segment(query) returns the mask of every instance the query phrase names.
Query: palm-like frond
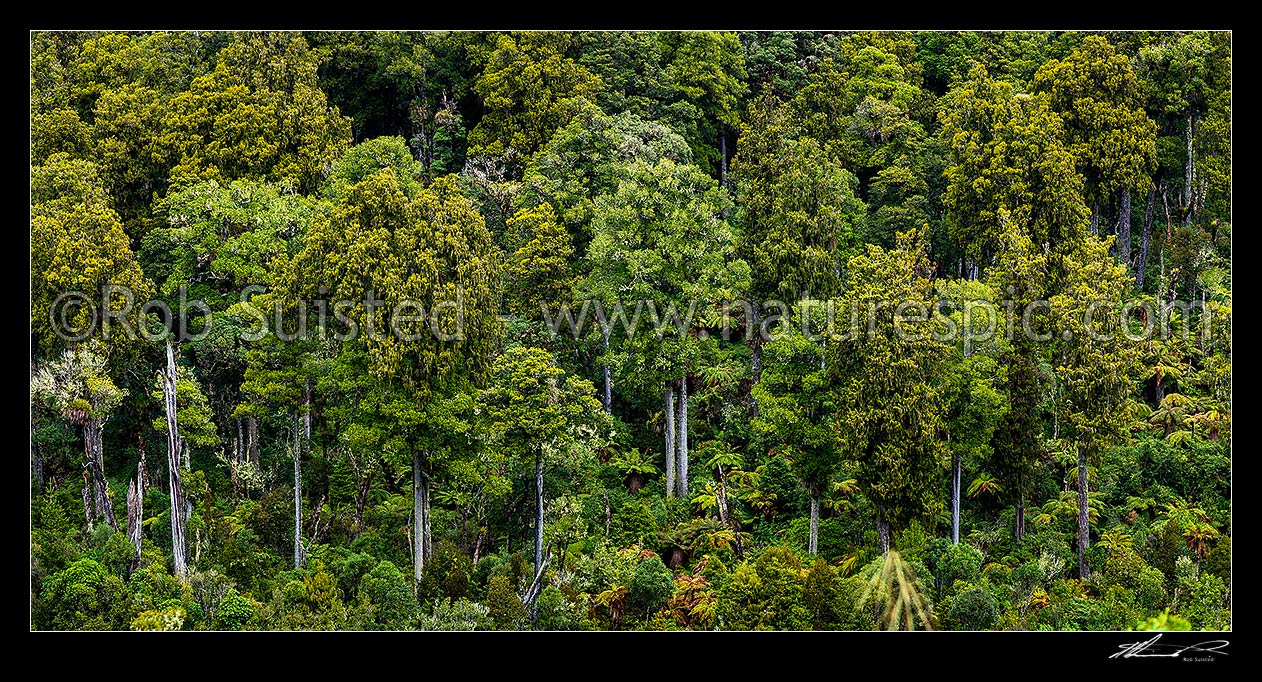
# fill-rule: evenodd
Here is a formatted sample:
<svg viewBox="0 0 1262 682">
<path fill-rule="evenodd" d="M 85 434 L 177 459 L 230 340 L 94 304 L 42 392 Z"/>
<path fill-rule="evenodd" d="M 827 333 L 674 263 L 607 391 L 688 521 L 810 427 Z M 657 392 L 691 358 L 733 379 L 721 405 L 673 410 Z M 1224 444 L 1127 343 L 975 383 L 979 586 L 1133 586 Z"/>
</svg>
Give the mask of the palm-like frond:
<svg viewBox="0 0 1262 682">
<path fill-rule="evenodd" d="M 1119 553 L 1125 553 L 1130 551 L 1133 545 L 1133 539 L 1125 530 L 1119 527 L 1102 532 L 1098 544 L 1107 549 L 1110 554 Z"/>
<path fill-rule="evenodd" d="M 1004 490 L 1003 486 L 990 474 L 982 472 L 970 483 L 967 489 L 967 493 L 969 497 L 975 497 L 982 494 L 999 494 Z"/>
<path fill-rule="evenodd" d="M 632 448 L 620 451 L 611 458 L 609 464 L 621 470 L 625 475 L 638 474 L 642 475 L 657 474 L 658 470 L 643 451 L 637 448 Z"/>
<path fill-rule="evenodd" d="M 918 622 L 928 630 L 934 629 L 932 609 L 915 574 L 897 551 L 891 549 L 886 553 L 881 565 L 866 585 L 859 601 L 861 607 L 873 602 L 881 607 L 881 613 L 878 619 L 878 627 L 889 630 L 905 629 L 914 630 Z"/>
</svg>

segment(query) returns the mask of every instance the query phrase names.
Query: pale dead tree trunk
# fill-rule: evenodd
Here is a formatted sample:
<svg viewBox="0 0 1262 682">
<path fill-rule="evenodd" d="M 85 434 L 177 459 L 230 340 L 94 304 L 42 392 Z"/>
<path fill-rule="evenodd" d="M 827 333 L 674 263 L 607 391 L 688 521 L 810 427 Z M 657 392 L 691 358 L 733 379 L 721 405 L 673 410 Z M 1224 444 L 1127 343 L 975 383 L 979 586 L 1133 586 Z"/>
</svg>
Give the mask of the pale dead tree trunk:
<svg viewBox="0 0 1262 682">
<path fill-rule="evenodd" d="M 179 457 L 182 447 L 182 441 L 178 428 L 176 393 L 176 367 L 172 342 L 168 340 L 166 344 L 166 370 L 163 375 L 164 401 L 168 434 L 168 464 L 171 513 L 172 543 L 172 554 L 175 573 L 182 580 L 186 579 L 187 572 L 185 530 L 187 512 L 182 485 Z"/>
<path fill-rule="evenodd" d="M 535 570 L 537 575 L 541 573 L 544 564 L 543 547 L 544 501 L 543 474 L 544 466 L 542 449 L 536 453 L 536 470 L 535 474 L 536 492 L 536 517 L 535 540 Z"/>
<path fill-rule="evenodd" d="M 810 520 L 808 550 L 809 554 L 818 554 L 819 507 L 820 506 L 818 493 L 813 487 L 810 491 Z"/>
<path fill-rule="evenodd" d="M 293 553 L 294 569 L 300 569 L 303 564 L 302 522 L 301 487 L 301 453 L 302 431 L 302 416 L 295 413 L 294 428 L 294 443 L 293 454 L 294 476 L 293 482 L 294 500 L 294 538 Z"/>
<path fill-rule="evenodd" d="M 423 474 L 422 484 L 423 502 L 423 513 L 422 517 L 423 525 L 423 554 L 425 561 L 429 561 L 433 555 L 433 540 L 431 522 L 432 517 L 431 512 L 431 480 L 429 471 L 427 469 Z M 428 463 L 428 456 L 426 460 Z"/>
<path fill-rule="evenodd" d="M 879 517 L 878 516 L 877 523 L 878 536 L 883 556 L 890 550 L 890 529 L 889 522 Z"/>
<path fill-rule="evenodd" d="M 142 434 L 138 434 L 139 459 L 138 468 L 138 489 L 141 496 L 145 495 L 152 485 L 147 465 L 145 440 Z"/>
<path fill-rule="evenodd" d="M 676 457 L 677 473 L 676 477 L 677 495 L 687 497 L 688 493 L 688 399 L 687 378 L 686 374 L 680 381 L 677 438 L 677 450 Z"/>
<path fill-rule="evenodd" d="M 313 505 L 312 524 L 312 531 L 308 536 L 307 543 L 304 547 L 303 557 L 305 562 L 306 549 L 311 546 L 320 543 L 331 524 L 332 519 L 325 519 L 323 509 L 326 498 L 322 495 Z"/>
<path fill-rule="evenodd" d="M 1023 542 L 1025 525 L 1025 498 L 1023 492 L 1018 500 L 1015 511 L 1014 534 L 1014 539 L 1019 543 Z"/>
<path fill-rule="evenodd" d="M 1119 219 L 1117 231 L 1117 240 L 1116 244 L 1118 260 L 1127 268 L 1131 267 L 1130 259 L 1131 253 L 1131 195 L 1129 189 L 1124 189 L 1121 193 L 1120 202 Z"/>
<path fill-rule="evenodd" d="M 246 420 L 246 454 L 249 461 L 257 466 L 260 462 L 258 431 L 258 419 L 253 415 L 247 415 Z"/>
<path fill-rule="evenodd" d="M 418 583 L 422 579 L 424 564 L 429 556 L 429 541 L 428 537 L 429 523 L 429 482 L 427 473 L 423 470 L 423 461 L 421 453 L 415 453 L 413 459 L 414 512 L 413 517 L 414 532 L 413 538 L 414 578 Z"/>
<path fill-rule="evenodd" d="M 717 504 L 716 505 L 720 521 L 724 525 L 729 525 L 729 510 L 727 506 L 726 485 L 725 476 L 721 465 L 718 466 L 719 480 L 719 487 Z"/>
<path fill-rule="evenodd" d="M 1184 185 L 1183 200 L 1185 215 L 1185 226 L 1192 226 L 1193 208 L 1192 191 L 1195 178 L 1195 168 L 1193 142 L 1194 120 L 1193 115 L 1189 114 L 1186 129 L 1186 151 Z"/>
<path fill-rule="evenodd" d="M 551 546 L 550 544 L 546 556 L 541 561 L 536 559 L 536 568 L 534 578 L 522 598 L 523 605 L 531 610 L 532 626 L 537 616 L 536 601 L 542 590 L 543 586 L 543 577 L 544 571 L 549 563 L 552 555 Z"/>
<path fill-rule="evenodd" d="M 1092 235 L 1099 235 L 1099 228 L 1100 208 L 1097 203 L 1091 206 L 1090 222 L 1089 224 Z"/>
<path fill-rule="evenodd" d="M 961 497 L 961 459 L 958 453 L 953 453 L 952 460 L 952 544 L 959 544 L 960 517 Z"/>
<path fill-rule="evenodd" d="M 1156 189 L 1149 189 L 1144 225 L 1142 233 L 1135 274 L 1137 289 L 1142 290 L 1144 285 L 1146 268 L 1151 237 L 1151 231 L 1154 217 Z"/>
<path fill-rule="evenodd" d="M 665 416 L 664 414 L 666 488 L 668 497 L 674 497 L 676 488 L 675 413 L 673 386 L 667 381 L 664 390 Z"/>
<path fill-rule="evenodd" d="M 241 417 L 234 420 L 236 428 L 236 435 L 233 436 L 231 446 L 230 469 L 230 482 L 232 487 L 234 508 L 241 495 L 241 484 L 239 476 L 240 467 L 242 460 L 244 445 L 244 435 Z"/>
<path fill-rule="evenodd" d="M 605 534 L 607 538 L 609 536 L 611 524 L 611 507 L 607 489 L 604 493 L 604 497 L 605 525 Z"/>
<path fill-rule="evenodd" d="M 82 498 L 85 512 L 85 518 L 88 534 L 94 533 L 94 523 L 93 496 L 91 490 L 92 485 L 90 475 L 86 467 L 82 472 L 83 478 Z"/>
<path fill-rule="evenodd" d="M 481 555 L 481 550 L 486 537 L 486 533 L 485 529 L 479 528 L 478 532 L 475 539 L 472 561 L 472 565 L 476 566 Z"/>
<path fill-rule="evenodd" d="M 108 496 L 108 487 L 103 474 L 103 448 L 102 425 L 99 420 L 93 418 L 86 421 L 83 427 L 83 434 L 87 464 L 87 468 L 91 478 L 92 506 L 95 516 L 103 518 L 110 527 L 117 531 L 118 525 L 113 509 Z"/>
<path fill-rule="evenodd" d="M 760 304 L 756 301 L 751 301 L 751 323 L 754 335 L 750 338 L 751 348 L 751 376 L 753 385 L 757 385 L 760 379 L 762 370 L 763 342 L 761 325 Z M 759 416 L 759 409 L 755 398 L 751 395 L 750 399 L 751 409 L 751 416 L 755 418 Z"/>
<path fill-rule="evenodd" d="M 143 494 L 139 489 L 136 479 L 129 480 L 127 499 L 128 520 L 127 531 L 128 537 L 135 550 L 133 558 L 129 561 L 128 570 L 129 575 L 139 567 L 141 559 L 143 508 Z"/>
<path fill-rule="evenodd" d="M 602 365 L 603 383 L 603 406 L 606 413 L 611 414 L 612 396 L 612 388 L 611 369 L 609 364 L 606 362 Z M 602 330 L 602 336 L 605 353 L 608 354 L 610 347 L 610 341 L 608 328 Z"/>
<path fill-rule="evenodd" d="M 1078 446 L 1078 469 L 1077 473 L 1078 491 L 1078 516 L 1077 520 L 1078 542 L 1079 578 L 1085 580 L 1088 576 L 1088 568 L 1086 558 L 1086 553 L 1089 546 L 1089 506 L 1088 485 L 1087 452 L 1085 447 Z"/>
</svg>

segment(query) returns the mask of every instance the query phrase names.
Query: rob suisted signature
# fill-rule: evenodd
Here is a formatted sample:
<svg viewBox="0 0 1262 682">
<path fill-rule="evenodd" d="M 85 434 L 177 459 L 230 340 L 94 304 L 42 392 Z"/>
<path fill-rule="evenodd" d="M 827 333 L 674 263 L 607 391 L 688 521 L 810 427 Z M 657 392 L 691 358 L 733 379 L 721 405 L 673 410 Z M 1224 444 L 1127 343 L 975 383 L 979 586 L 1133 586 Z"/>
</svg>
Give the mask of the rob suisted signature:
<svg viewBox="0 0 1262 682">
<path fill-rule="evenodd" d="M 1119 645 L 1120 650 L 1110 656 L 1109 659 L 1122 658 L 1181 658 L 1186 653 L 1200 653 L 1229 655 L 1222 649 L 1230 643 L 1226 640 L 1211 640 L 1191 645 L 1184 645 L 1162 644 L 1158 643 L 1162 636 L 1160 633 L 1145 641 Z M 1197 658 L 1197 660 L 1213 660 L 1209 659 Z"/>
</svg>

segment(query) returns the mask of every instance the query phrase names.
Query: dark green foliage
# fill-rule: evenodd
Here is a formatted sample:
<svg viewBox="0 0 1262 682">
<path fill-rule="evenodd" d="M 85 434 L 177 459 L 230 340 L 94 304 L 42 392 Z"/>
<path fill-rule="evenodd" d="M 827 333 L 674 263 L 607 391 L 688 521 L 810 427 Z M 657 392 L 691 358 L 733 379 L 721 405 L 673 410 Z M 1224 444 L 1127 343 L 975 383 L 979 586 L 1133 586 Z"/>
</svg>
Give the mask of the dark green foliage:
<svg viewBox="0 0 1262 682">
<path fill-rule="evenodd" d="M 954 593 L 956 583 L 961 582 L 966 584 L 975 582 L 979 578 L 982 565 L 982 554 L 975 548 L 970 545 L 961 543 L 953 546 L 937 558 L 934 576 L 942 582 L 943 594 L 948 596 Z"/>
<path fill-rule="evenodd" d="M 220 628 L 226 630 L 243 630 L 255 614 L 253 606 L 249 599 L 239 594 L 233 587 L 223 598 L 219 605 L 216 625 Z"/>
<path fill-rule="evenodd" d="M 377 625 L 384 629 L 410 629 L 414 627 L 417 616 L 417 603 L 413 593 L 410 579 L 391 562 L 383 561 L 361 578 L 359 585 L 359 594 L 371 602 L 374 607 Z"/>
<path fill-rule="evenodd" d="M 985 589 L 975 588 L 961 593 L 952 599 L 951 605 L 946 618 L 956 626 L 952 629 L 965 630 L 987 630 L 993 628 L 999 617 L 999 606 L 993 595 Z"/>
<path fill-rule="evenodd" d="M 803 589 L 803 602 L 811 616 L 811 629 L 820 630 L 834 629 L 840 624 L 842 609 L 840 602 L 842 595 L 841 583 L 835 570 L 821 557 L 817 557 L 810 567 L 805 577 Z"/>
<path fill-rule="evenodd" d="M 805 584 L 801 563 L 789 548 L 773 547 L 763 552 L 756 560 L 742 563 L 730 573 L 719 595 L 718 614 L 721 628 L 730 630 L 805 629 L 811 624 L 812 614 L 804 603 L 803 592 Z"/>
<path fill-rule="evenodd" d="M 469 595 L 469 576 L 471 569 L 467 556 L 456 547 L 448 542 L 439 542 L 435 548 L 434 555 L 426 565 L 423 577 L 417 588 L 417 594 L 423 603 L 438 598 L 460 599 Z"/>
<path fill-rule="evenodd" d="M 483 603 L 489 608 L 489 616 L 496 630 L 512 630 L 521 629 L 525 626 L 529 615 L 519 596 L 513 587 L 511 579 L 507 576 L 501 576 L 492 577 L 487 585 L 485 598 Z"/>
<path fill-rule="evenodd" d="M 59 495 L 51 491 L 32 500 L 32 573 L 47 574 L 58 572 L 76 560 L 79 550 L 77 537 L 81 531 L 70 522 L 70 515 L 65 508 L 78 501 L 76 515 L 82 517 L 82 501 L 68 496 L 64 489 Z"/>
<path fill-rule="evenodd" d="M 627 591 L 627 604 L 634 612 L 647 620 L 655 612 L 665 606 L 674 589 L 672 575 L 658 556 L 654 555 L 643 561 L 637 566 Z"/>
<path fill-rule="evenodd" d="M 534 626 L 538 630 L 576 630 L 578 623 L 573 614 L 573 609 L 564 595 L 557 587 L 550 585 L 542 590 L 536 603 L 537 615 Z"/>
<path fill-rule="evenodd" d="M 127 629 L 133 614 L 130 596 L 122 580 L 91 559 L 81 559 L 43 581 L 42 590 L 34 605 L 33 624 L 36 629 L 59 630 L 112 630 Z"/>
</svg>

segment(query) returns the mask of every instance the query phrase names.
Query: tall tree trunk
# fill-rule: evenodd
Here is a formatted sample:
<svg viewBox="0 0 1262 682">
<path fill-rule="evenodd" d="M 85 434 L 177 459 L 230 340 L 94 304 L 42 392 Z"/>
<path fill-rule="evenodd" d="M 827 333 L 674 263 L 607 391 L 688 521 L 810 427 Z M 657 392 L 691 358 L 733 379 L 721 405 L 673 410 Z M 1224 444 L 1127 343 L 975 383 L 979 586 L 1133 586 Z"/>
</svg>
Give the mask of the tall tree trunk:
<svg viewBox="0 0 1262 682">
<path fill-rule="evenodd" d="M 1131 267 L 1130 257 L 1131 253 L 1131 195 L 1129 189 L 1124 189 L 1121 193 L 1116 245 L 1118 260 L 1128 268 Z"/>
<path fill-rule="evenodd" d="M 252 415 L 246 415 L 246 454 L 249 461 L 255 465 L 259 465 L 260 461 L 258 430 L 258 420 L 256 416 Z"/>
<path fill-rule="evenodd" d="M 1144 285 L 1145 275 L 1151 237 L 1151 230 L 1154 217 L 1156 191 L 1155 187 L 1150 189 L 1148 195 L 1143 229 L 1136 267 L 1136 283 L 1137 289 L 1142 291 Z"/>
<path fill-rule="evenodd" d="M 727 506 L 726 483 L 726 476 L 721 464 L 717 468 L 719 475 L 719 487 L 717 504 L 716 505 L 720 521 L 724 525 L 728 525 L 729 519 L 729 510 Z"/>
<path fill-rule="evenodd" d="M 82 471 L 83 482 L 82 497 L 85 514 L 86 528 L 90 536 L 94 531 L 94 510 L 91 475 L 86 467 Z"/>
<path fill-rule="evenodd" d="M 83 426 L 83 435 L 85 447 L 85 454 L 92 484 L 92 505 L 95 515 L 99 518 L 103 518 L 110 527 L 117 531 L 118 525 L 108 494 L 108 487 L 103 474 L 103 448 L 102 425 L 98 419 L 89 419 Z"/>
<path fill-rule="evenodd" d="M 688 496 L 688 401 L 687 376 L 685 375 L 680 381 L 677 438 L 677 452 L 676 457 L 677 473 L 676 477 L 677 495 L 684 497 Z"/>
<path fill-rule="evenodd" d="M 413 524 L 414 528 L 413 541 L 414 579 L 419 583 L 423 575 L 424 564 L 429 557 L 431 552 L 429 517 L 429 477 L 423 466 L 423 459 L 421 453 L 415 453 L 413 459 L 413 479 L 414 497 Z"/>
<path fill-rule="evenodd" d="M 953 453 L 952 462 L 952 544 L 959 544 L 960 520 L 961 494 L 961 459 L 958 453 Z"/>
<path fill-rule="evenodd" d="M 818 554 L 818 548 L 819 507 L 820 506 L 818 492 L 812 489 L 810 496 L 810 518 L 809 533 L 808 552 L 811 554 Z"/>
<path fill-rule="evenodd" d="M 536 509 L 534 566 L 536 575 L 542 570 L 544 558 L 543 553 L 544 496 L 543 487 L 543 454 L 541 449 L 536 455 L 536 470 L 535 474 L 536 494 Z"/>
<path fill-rule="evenodd" d="M 479 529 L 475 539 L 472 557 L 472 566 L 476 566 L 480 557 L 483 544 L 485 540 L 486 534 L 485 529 Z"/>
<path fill-rule="evenodd" d="M 750 339 L 751 349 L 751 377 L 753 385 L 757 385 L 761 377 L 763 361 L 763 342 L 761 330 L 761 307 L 759 302 L 751 301 L 751 318 L 750 323 L 753 330 L 753 335 Z M 751 416 L 755 418 L 759 417 L 759 409 L 755 398 L 751 394 L 750 398 Z"/>
<path fill-rule="evenodd" d="M 605 533 L 606 539 L 609 535 L 611 526 L 611 508 L 608 491 L 606 490 L 603 495 L 605 518 Z"/>
<path fill-rule="evenodd" d="M 666 382 L 664 390 L 665 413 L 664 417 L 665 447 L 666 491 L 668 497 L 674 497 L 676 488 L 676 458 L 675 447 L 676 443 L 675 428 L 675 409 L 673 388 L 670 382 Z"/>
<path fill-rule="evenodd" d="M 294 476 L 293 482 L 294 502 L 294 533 L 293 556 L 295 570 L 302 568 L 303 562 L 302 527 L 301 482 L 301 454 L 302 432 L 302 418 L 301 414 L 295 414 L 294 427 L 294 441 L 293 454 Z"/>
<path fill-rule="evenodd" d="M 1099 235 L 1100 206 L 1094 202 L 1091 207 L 1090 220 L 1090 230 L 1093 235 Z"/>
<path fill-rule="evenodd" d="M 127 499 L 128 520 L 127 527 L 127 536 L 134 548 L 134 556 L 129 562 L 127 571 L 129 575 L 139 567 L 141 559 L 142 539 L 143 504 L 143 494 L 139 489 L 136 479 L 129 480 Z"/>
<path fill-rule="evenodd" d="M 42 492 L 45 486 L 44 460 L 42 456 L 42 448 L 32 438 L 32 472 L 36 480 L 38 489 Z"/>
<path fill-rule="evenodd" d="M 423 471 L 422 482 L 423 503 L 422 510 L 423 511 L 422 518 L 423 557 L 426 562 L 432 559 L 433 553 L 432 518 L 431 509 L 431 479 L 429 471 Z"/>
<path fill-rule="evenodd" d="M 879 517 L 877 518 L 877 526 L 878 536 L 883 556 L 890 550 L 890 529 L 889 522 Z"/>
<path fill-rule="evenodd" d="M 167 339 L 166 348 L 166 371 L 163 377 L 164 398 L 168 435 L 167 459 L 170 502 L 171 506 L 172 550 L 173 563 L 176 575 L 182 580 L 187 577 L 187 548 L 185 538 L 185 525 L 188 512 L 183 491 L 179 458 L 182 447 L 182 441 L 178 428 L 176 393 L 176 367 L 172 340 Z"/>
<path fill-rule="evenodd" d="M 1085 579 L 1089 576 L 1086 555 L 1089 544 L 1089 522 L 1088 489 L 1087 455 L 1086 448 L 1080 445 L 1078 449 L 1078 471 L 1077 475 L 1078 487 L 1078 517 L 1077 521 L 1078 539 L 1079 579 Z"/>
<path fill-rule="evenodd" d="M 602 365 L 603 383 L 603 406 L 606 413 L 611 414 L 612 396 L 612 388 L 611 369 L 609 364 L 606 362 Z M 610 347 L 610 342 L 608 329 L 602 329 L 602 337 L 605 353 L 608 354 Z"/>
<path fill-rule="evenodd" d="M 1014 534 L 1015 541 L 1019 543 L 1023 542 L 1025 526 L 1025 497 L 1023 492 L 1019 497 L 1017 502 L 1015 511 Z"/>
<path fill-rule="evenodd" d="M 138 434 L 138 448 L 139 452 L 138 475 L 139 494 L 143 497 L 152 485 L 146 459 L 146 449 L 145 440 L 142 434 Z"/>
<path fill-rule="evenodd" d="M 1193 142 L 1194 120 L 1193 114 L 1189 114 L 1187 121 L 1186 134 L 1186 153 L 1183 197 L 1185 226 L 1191 226 L 1193 215 L 1193 203 L 1192 190 L 1195 179 L 1195 168 Z"/>
</svg>

